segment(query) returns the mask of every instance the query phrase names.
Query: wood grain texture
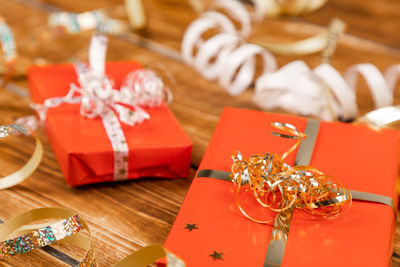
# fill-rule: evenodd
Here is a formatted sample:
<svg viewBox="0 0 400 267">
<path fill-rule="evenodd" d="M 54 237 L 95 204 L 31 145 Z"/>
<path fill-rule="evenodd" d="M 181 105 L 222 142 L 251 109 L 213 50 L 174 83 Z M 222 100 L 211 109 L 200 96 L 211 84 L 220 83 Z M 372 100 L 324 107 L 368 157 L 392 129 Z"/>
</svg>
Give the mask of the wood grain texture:
<svg viewBox="0 0 400 267">
<path fill-rule="evenodd" d="M 145 31 L 110 38 L 107 60 L 137 60 L 145 67 L 157 62 L 163 64 L 170 70 L 177 82 L 173 87 L 174 101 L 170 107 L 194 144 L 192 162 L 193 169 L 188 179 L 143 179 L 136 181 L 72 188 L 66 185 L 50 146 L 43 131 L 37 132 L 45 146 L 44 159 L 38 170 L 25 182 L 11 189 L 0 191 L 0 197 L 3 201 L 0 207 L 0 219 L 5 220 L 19 213 L 33 208 L 55 206 L 73 209 L 87 220 L 92 230 L 98 253 L 97 258 L 100 266 L 109 266 L 130 253 L 147 244 L 164 242 L 203 155 L 223 108 L 227 106 L 254 109 L 258 109 L 251 101 L 252 89 L 237 97 L 230 96 L 215 83 L 206 81 L 190 67 L 183 63 L 179 54 L 180 44 L 185 28 L 197 17 L 185 0 L 144 0 L 144 4 L 148 17 L 148 25 Z M 377 0 L 361 1 L 332 0 L 319 11 L 299 18 L 268 19 L 254 27 L 250 41 L 258 43 L 297 40 L 317 33 L 326 28 L 330 18 L 339 17 L 348 23 L 349 31 L 341 39 L 332 64 L 343 72 L 354 63 L 371 62 L 382 71 L 393 63 L 400 63 L 400 52 L 398 31 L 400 14 L 400 0 Z M 68 62 L 80 55 L 84 55 L 92 33 L 84 33 L 57 38 L 38 38 L 40 32 L 44 29 L 49 11 L 62 10 L 80 12 L 97 8 L 105 8 L 120 19 L 127 20 L 127 16 L 120 10 L 124 0 L 94 0 L 78 1 L 56 0 L 0 0 L 0 14 L 6 18 L 15 33 L 21 58 L 25 64 L 36 62 Z M 21 166 L 29 157 L 35 142 L 27 137 L 13 137 L 0 142 L 0 175 L 6 175 Z M 33 114 L 27 99 L 7 90 L 0 90 L 0 123 L 8 123 L 19 117 Z M 6 259 L 3 266 L 67 266 L 42 249 L 28 255 Z M 372 100 L 364 82 L 360 80 L 357 93 L 361 114 L 373 109 Z M 304 60 L 311 66 L 319 65 L 320 55 L 315 54 L 301 57 L 277 56 L 280 66 L 296 59 Z M 400 266 L 400 223 L 397 223 L 392 266 Z M 75 259 L 80 259 L 84 253 L 76 248 L 61 244 L 54 247 Z M 26 92 L 27 84 L 24 78 L 14 80 L 10 86 L 17 86 Z M 400 103 L 400 95 L 396 93 L 396 104 Z"/>
</svg>

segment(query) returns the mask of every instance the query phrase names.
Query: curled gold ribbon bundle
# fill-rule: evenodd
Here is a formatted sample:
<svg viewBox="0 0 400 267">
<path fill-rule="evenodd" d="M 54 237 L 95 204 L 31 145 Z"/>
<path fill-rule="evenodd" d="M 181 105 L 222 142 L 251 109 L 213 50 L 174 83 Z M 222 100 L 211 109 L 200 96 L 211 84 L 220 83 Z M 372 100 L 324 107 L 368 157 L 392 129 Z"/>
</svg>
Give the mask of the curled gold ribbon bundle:
<svg viewBox="0 0 400 267">
<path fill-rule="evenodd" d="M 285 132 L 285 134 L 273 132 L 270 134 L 280 137 L 298 140 L 293 146 L 280 157 L 280 155 L 268 153 L 264 155 L 256 155 L 244 160 L 240 152 L 233 153 L 233 161 L 231 178 L 237 187 L 236 201 L 241 212 L 248 218 L 253 221 L 260 223 L 269 223 L 275 220 L 278 224 L 281 231 L 285 233 L 285 229 L 292 216 L 292 212 L 296 209 L 305 215 L 314 219 L 333 219 L 338 217 L 349 209 L 352 201 L 352 197 L 348 189 L 335 179 L 310 166 L 296 166 L 292 167 L 283 162 L 286 157 L 299 146 L 301 141 L 306 138 L 306 134 L 300 132 L 292 125 L 285 123 L 279 123 L 275 122 L 271 125 Z M 267 208 L 272 211 L 278 213 L 278 219 L 263 221 L 255 219 L 247 214 L 247 213 L 242 207 L 239 200 L 239 193 L 242 186 L 248 184 L 258 203 L 263 207 Z"/>
</svg>

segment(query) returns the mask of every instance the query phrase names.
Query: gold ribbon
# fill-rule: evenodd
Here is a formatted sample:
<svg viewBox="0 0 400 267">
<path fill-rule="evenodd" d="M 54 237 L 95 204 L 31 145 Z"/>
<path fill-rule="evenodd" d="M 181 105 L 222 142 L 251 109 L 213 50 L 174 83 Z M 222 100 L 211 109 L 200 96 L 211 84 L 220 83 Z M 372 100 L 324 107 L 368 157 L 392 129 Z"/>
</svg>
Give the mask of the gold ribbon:
<svg viewBox="0 0 400 267">
<path fill-rule="evenodd" d="M 400 106 L 387 106 L 389 107 L 385 107 L 369 112 L 360 118 L 356 120 L 355 124 L 366 124 L 371 127 L 376 129 L 385 128 L 389 128 L 400 129 Z"/>
<path fill-rule="evenodd" d="M 69 243 L 82 248 L 87 252 L 84 257 L 79 263 L 78 267 L 88 267 L 97 266 L 95 258 L 95 249 L 91 239 L 91 234 L 88 224 L 71 210 L 60 208 L 39 208 L 23 213 L 12 218 L 3 223 L 0 227 L 0 240 L 5 240 L 0 243 L 0 258 L 7 256 L 11 256 L 25 253 L 37 248 L 45 246 L 59 241 Z M 140 267 L 144 267 L 162 258 L 167 257 L 167 267 L 182 267 L 186 265 L 182 260 L 158 245 L 149 245 L 133 253 L 114 265 L 112 267 L 126 267 L 131 266 Z M 45 220 L 57 221 L 50 223 L 31 225 L 32 223 Z M 86 235 L 82 234 L 82 231 L 86 231 Z M 64 219 L 61 221 L 57 220 Z"/>
<path fill-rule="evenodd" d="M 42 144 L 39 139 L 39 138 L 32 134 L 25 126 L 17 124 L 6 125 L 0 126 L 0 138 L 15 134 L 19 134 L 30 135 L 34 136 L 36 143 L 34 151 L 31 157 L 24 166 L 19 169 L 13 173 L 6 176 L 0 179 L 0 189 L 8 188 L 14 186 L 23 181 L 31 175 L 36 169 L 40 163 L 42 158 L 43 152 L 43 148 Z"/>
<path fill-rule="evenodd" d="M 129 20 L 131 26 L 134 30 L 143 29 L 146 25 L 146 19 L 145 12 L 143 7 L 142 0 L 125 0 L 126 9 Z"/>
<path fill-rule="evenodd" d="M 271 17 L 278 17 L 284 15 L 298 16 L 304 14 L 312 12 L 318 9 L 324 5 L 328 0 L 264 0 L 266 16 Z"/>
<path fill-rule="evenodd" d="M 318 9 L 324 5 L 328 0 L 260 0 L 264 1 L 265 13 L 269 17 L 278 17 L 284 15 L 291 15 L 296 16 L 312 12 Z M 199 14 L 205 11 L 207 5 L 210 1 L 209 0 L 204 3 L 205 0 L 189 0 L 189 4 L 195 12 Z"/>
<path fill-rule="evenodd" d="M 338 40 L 340 36 L 344 32 L 346 28 L 346 24 L 339 19 L 336 18 L 332 20 L 328 29 L 312 37 L 304 39 L 299 41 L 287 43 L 280 43 L 260 42 L 256 43 L 272 52 L 277 54 L 288 55 L 305 55 L 322 51 L 325 53 L 331 55 L 330 50 L 335 49 Z M 323 57 L 327 57 L 324 54 Z"/>
</svg>

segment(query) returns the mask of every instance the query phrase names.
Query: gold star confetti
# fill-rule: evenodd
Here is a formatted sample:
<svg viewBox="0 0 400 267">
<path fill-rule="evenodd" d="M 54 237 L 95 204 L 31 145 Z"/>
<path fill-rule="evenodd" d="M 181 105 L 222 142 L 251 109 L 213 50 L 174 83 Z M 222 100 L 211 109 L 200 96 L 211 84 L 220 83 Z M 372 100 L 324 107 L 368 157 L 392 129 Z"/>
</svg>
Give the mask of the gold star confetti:
<svg viewBox="0 0 400 267">
<path fill-rule="evenodd" d="M 192 224 L 186 223 L 186 227 L 185 225 L 184 229 L 188 229 L 190 232 L 195 229 L 200 229 L 197 227 L 197 223 Z"/>
<path fill-rule="evenodd" d="M 215 249 L 214 252 L 212 254 L 208 255 L 213 258 L 214 261 L 218 259 L 224 260 L 223 259 L 222 255 L 225 253 L 218 253 Z"/>
</svg>

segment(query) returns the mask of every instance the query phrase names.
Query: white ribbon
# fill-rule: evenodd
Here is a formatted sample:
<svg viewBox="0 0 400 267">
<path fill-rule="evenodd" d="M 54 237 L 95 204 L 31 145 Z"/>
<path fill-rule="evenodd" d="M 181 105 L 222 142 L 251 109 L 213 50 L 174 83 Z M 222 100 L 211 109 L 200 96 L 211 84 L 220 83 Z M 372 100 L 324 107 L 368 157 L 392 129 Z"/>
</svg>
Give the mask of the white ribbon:
<svg viewBox="0 0 400 267">
<path fill-rule="evenodd" d="M 68 93 L 66 96 L 46 99 L 42 105 L 33 105 L 33 107 L 38 113 L 41 121 L 45 121 L 46 111 L 50 108 L 54 108 L 64 103 L 73 104 L 80 104 L 80 113 L 82 116 L 90 119 L 101 118 L 103 124 L 112 146 L 114 153 L 114 180 L 123 180 L 127 179 L 129 170 L 128 161 L 129 150 L 126 139 L 120 124 L 120 121 L 131 126 L 138 124 L 150 118 L 149 114 L 143 110 L 140 106 L 156 107 L 161 105 L 168 90 L 164 85 L 161 79 L 151 70 L 140 70 L 129 73 L 120 90 L 113 89 L 113 81 L 107 78 L 105 74 L 105 60 L 107 45 L 107 38 L 100 35 L 95 35 L 92 39 L 89 51 L 89 69 L 82 63 L 76 64 L 75 68 L 78 76 L 79 86 L 72 84 Z"/>
<path fill-rule="evenodd" d="M 243 39 L 249 36 L 251 28 L 251 16 L 244 6 L 239 2 L 235 0 L 216 0 L 211 7 L 214 9 L 222 9 L 231 17 L 238 21 L 240 25 L 240 29 L 236 29 L 234 23 L 225 15 L 215 11 L 210 11 L 206 12 L 189 26 L 182 40 L 182 56 L 185 62 L 195 67 L 206 79 L 211 80 L 218 79 L 221 86 L 227 90 L 232 95 L 238 95 L 247 89 L 251 84 L 255 77 L 256 69 L 256 57 L 261 56 L 263 67 L 262 75 L 275 71 L 277 63 L 274 56 L 268 51 L 257 45 L 244 43 Z M 258 0 L 254 2 L 255 9 L 254 12 L 256 20 L 262 19 L 262 2 Z M 220 33 L 204 41 L 202 35 L 210 30 L 218 30 Z"/>
<path fill-rule="evenodd" d="M 263 75 L 257 80 L 253 100 L 256 104 L 265 109 L 275 109 L 280 108 L 288 111 L 305 115 L 319 117 L 326 120 L 329 119 L 329 112 L 320 84 L 315 80 L 309 67 L 302 61 L 295 61 L 286 65 L 274 73 Z"/>
<path fill-rule="evenodd" d="M 356 97 L 356 84 L 358 75 L 361 75 L 365 80 L 373 98 L 376 109 L 392 105 L 393 99 L 394 88 L 400 72 L 400 65 L 391 66 L 386 72 L 385 77 L 373 64 L 358 64 L 350 67 L 346 72 L 344 77 L 333 67 L 328 64 L 322 64 L 313 70 L 309 69 L 305 62 L 301 61 L 294 61 L 284 66 L 274 73 L 261 76 L 256 83 L 254 98 L 255 103 L 261 107 L 268 109 L 279 108 L 304 115 L 309 115 L 321 118 L 325 120 L 331 120 L 335 119 L 328 111 L 328 104 L 324 95 L 324 86 L 328 87 L 334 97 L 332 105 L 335 112 L 343 119 L 348 120 L 356 118 L 359 114 Z"/>
</svg>

